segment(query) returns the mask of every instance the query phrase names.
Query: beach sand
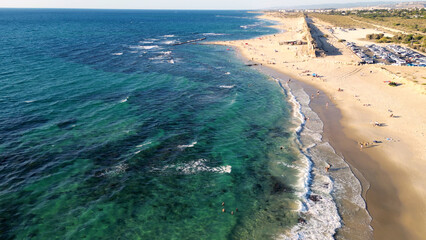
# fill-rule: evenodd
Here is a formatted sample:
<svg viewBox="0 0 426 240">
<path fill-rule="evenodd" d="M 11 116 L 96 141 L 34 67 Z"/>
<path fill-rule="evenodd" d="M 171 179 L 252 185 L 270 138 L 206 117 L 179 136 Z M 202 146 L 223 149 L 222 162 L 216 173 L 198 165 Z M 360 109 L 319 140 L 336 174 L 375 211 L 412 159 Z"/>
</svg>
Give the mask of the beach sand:
<svg viewBox="0 0 426 240">
<path fill-rule="evenodd" d="M 332 36 L 320 38 L 319 45 L 326 50 L 325 56 L 314 57 L 310 45 L 287 45 L 285 41 L 303 40 L 307 30 L 303 17 L 294 17 L 284 18 L 276 13 L 265 13 L 261 18 L 278 21 L 274 27 L 285 31 L 278 34 L 247 40 L 219 42 L 212 43 L 235 47 L 241 55 L 251 63 L 267 67 L 299 80 L 324 93 L 338 109 L 338 114 L 325 110 L 324 102 L 312 100 L 312 107 L 324 121 L 324 138 L 330 142 L 337 152 L 343 155 L 346 161 L 350 164 L 363 186 L 368 210 L 373 218 L 374 239 L 423 239 L 426 234 L 426 173 L 426 110 L 424 106 L 426 102 L 426 68 L 373 65 L 358 65 L 359 58 L 323 28 L 328 24 L 314 20 L 317 30 L 313 35 L 320 36 L 325 33 Z M 358 36 L 355 31 L 345 35 L 347 38 L 360 39 L 364 31 L 360 31 Z M 369 147 L 360 150 L 359 142 L 370 142 Z M 395 87 L 389 86 L 386 81 L 395 81 L 403 85 Z M 383 126 L 373 126 L 376 121 Z M 313 77 L 313 72 L 320 77 Z M 373 140 L 379 141 L 373 145 Z"/>
</svg>

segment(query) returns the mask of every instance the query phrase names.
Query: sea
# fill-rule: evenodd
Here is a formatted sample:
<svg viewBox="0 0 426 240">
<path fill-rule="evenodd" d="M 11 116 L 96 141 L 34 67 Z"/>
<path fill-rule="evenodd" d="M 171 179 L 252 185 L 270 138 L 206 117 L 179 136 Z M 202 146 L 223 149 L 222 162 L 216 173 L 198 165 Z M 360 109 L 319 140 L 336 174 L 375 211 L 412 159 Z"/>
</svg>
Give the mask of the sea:
<svg viewBox="0 0 426 240">
<path fill-rule="evenodd" d="M 207 44 L 205 42 L 247 39 L 278 33 L 272 22 L 256 18 L 261 14 L 243 11 L 102 10 L 64 9 L 0 9 L 0 239 L 335 239 L 341 232 L 352 231 L 342 216 L 362 211 L 366 227 L 367 240 L 371 233 L 370 218 L 361 195 L 362 187 L 347 165 L 321 137 L 323 123 L 309 107 L 310 98 L 302 88 L 290 89 L 286 78 L 275 77 L 246 66 L 233 48 Z M 341 178 L 331 176 L 323 169 L 330 161 L 342 171 Z"/>
</svg>

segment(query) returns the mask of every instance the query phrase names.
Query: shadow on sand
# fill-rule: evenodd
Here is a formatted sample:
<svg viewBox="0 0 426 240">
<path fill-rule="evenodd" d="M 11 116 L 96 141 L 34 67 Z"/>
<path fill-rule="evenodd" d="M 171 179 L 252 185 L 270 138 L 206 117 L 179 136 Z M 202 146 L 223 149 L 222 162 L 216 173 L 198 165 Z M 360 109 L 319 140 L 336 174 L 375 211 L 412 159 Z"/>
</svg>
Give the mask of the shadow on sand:
<svg viewBox="0 0 426 240">
<path fill-rule="evenodd" d="M 311 34 L 317 44 L 318 49 L 319 51 L 316 50 L 316 54 L 317 56 L 321 56 L 323 52 L 326 55 L 332 56 L 337 55 L 342 55 L 338 48 L 335 47 L 326 40 L 328 39 L 324 37 L 325 33 L 324 33 L 315 26 L 313 20 L 309 18 L 306 19 L 306 20 L 310 29 L 311 29 Z"/>
</svg>

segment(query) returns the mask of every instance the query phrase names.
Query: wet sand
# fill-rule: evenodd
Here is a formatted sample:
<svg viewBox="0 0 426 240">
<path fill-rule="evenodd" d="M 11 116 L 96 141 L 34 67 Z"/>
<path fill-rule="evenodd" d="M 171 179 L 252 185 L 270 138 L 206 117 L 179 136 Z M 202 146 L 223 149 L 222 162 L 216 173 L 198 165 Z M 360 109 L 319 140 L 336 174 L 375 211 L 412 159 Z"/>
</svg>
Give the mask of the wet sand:
<svg viewBox="0 0 426 240">
<path fill-rule="evenodd" d="M 372 157 L 364 151 L 360 151 L 357 147 L 357 142 L 346 135 L 341 124 L 342 116 L 340 111 L 335 104 L 334 105 L 326 95 L 321 98 L 310 102 L 310 107 L 317 113 L 324 124 L 324 131 L 323 135 L 324 141 L 328 141 L 338 154 L 342 156 L 351 167 L 352 171 L 361 183 L 363 190 L 362 196 L 367 203 L 367 209 L 373 217 L 371 224 L 374 230 L 374 239 L 412 239 L 406 229 L 394 226 L 399 224 L 391 219 L 398 219 L 401 214 L 402 207 L 401 203 L 397 197 L 398 193 L 397 189 L 393 186 L 392 181 L 388 174 L 373 159 L 384 159 L 380 156 Z M 311 86 L 305 87 L 306 92 L 311 94 L 316 91 Z M 361 239 L 356 236 L 346 235 L 343 239 Z M 343 219 L 344 223 L 357 224 L 348 219 Z M 328 108 L 324 107 L 326 102 L 330 102 Z M 382 220 L 376 217 L 382 215 Z"/>
</svg>

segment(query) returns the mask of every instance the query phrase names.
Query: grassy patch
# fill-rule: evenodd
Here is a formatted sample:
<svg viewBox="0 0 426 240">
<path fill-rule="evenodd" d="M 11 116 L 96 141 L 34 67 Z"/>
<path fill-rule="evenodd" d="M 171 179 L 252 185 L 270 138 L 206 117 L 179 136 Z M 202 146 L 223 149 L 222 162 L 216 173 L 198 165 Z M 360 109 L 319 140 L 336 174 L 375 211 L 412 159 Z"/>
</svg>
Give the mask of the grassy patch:
<svg viewBox="0 0 426 240">
<path fill-rule="evenodd" d="M 360 21 L 392 28 L 400 30 L 411 33 L 426 33 L 426 9 L 413 9 L 409 10 L 403 9 L 395 9 L 391 10 L 383 9 L 377 9 L 373 10 L 365 10 L 343 11 L 332 11 L 328 13 L 314 15 L 320 19 L 329 20 L 336 24 L 339 24 L 339 21 L 343 21 L 343 27 L 355 27 L 361 23 L 355 24 L 351 22 L 346 18 L 352 18 L 356 21 Z"/>
<path fill-rule="evenodd" d="M 366 39 L 375 41 L 379 43 L 393 43 L 406 44 L 412 48 L 423 52 L 426 52 L 426 35 L 418 34 L 397 34 L 392 37 L 388 37 L 384 36 L 385 35 L 381 33 L 379 34 L 368 34 L 366 35 Z"/>
<path fill-rule="evenodd" d="M 347 28 L 360 27 L 366 27 L 365 24 L 360 23 L 355 21 L 349 17 L 347 16 L 335 15 L 331 15 L 316 13 L 309 13 L 308 16 L 311 17 L 317 18 L 325 22 L 327 22 L 337 27 Z"/>
</svg>

